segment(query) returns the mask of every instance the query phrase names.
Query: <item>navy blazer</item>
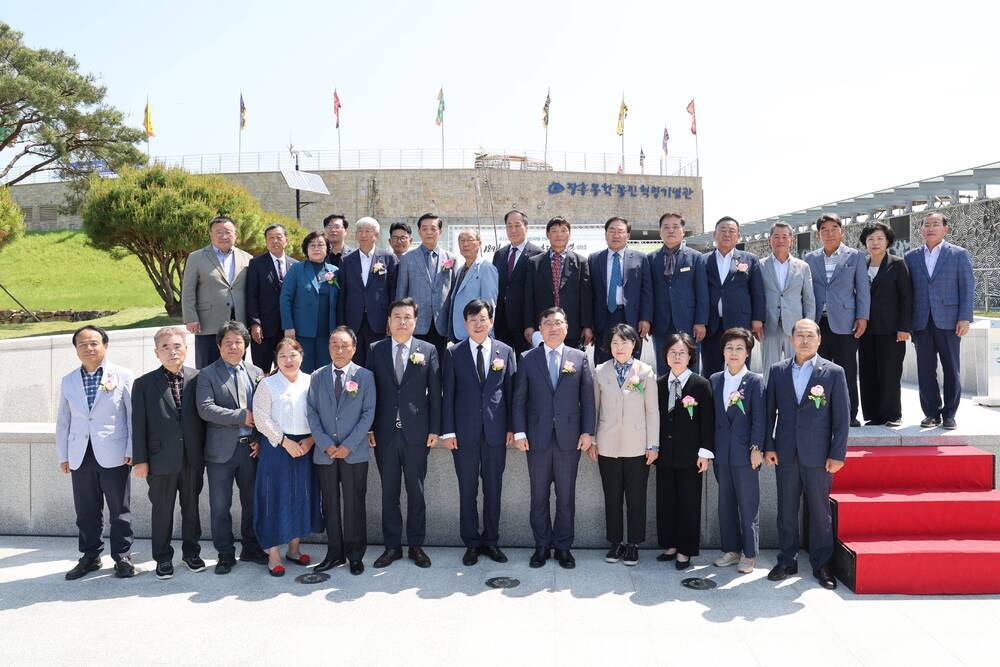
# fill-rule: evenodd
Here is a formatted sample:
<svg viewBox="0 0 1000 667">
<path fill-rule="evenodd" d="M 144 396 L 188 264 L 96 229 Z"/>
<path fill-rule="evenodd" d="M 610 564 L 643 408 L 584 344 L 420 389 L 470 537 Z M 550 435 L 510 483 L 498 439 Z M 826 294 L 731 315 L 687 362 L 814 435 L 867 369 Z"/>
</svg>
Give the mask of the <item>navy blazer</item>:
<svg viewBox="0 0 1000 667">
<path fill-rule="evenodd" d="M 396 421 L 398 413 L 403 439 L 409 445 L 425 447 L 429 433 L 441 435 L 441 393 L 439 365 L 436 348 L 432 345 L 416 338 L 411 339 L 410 355 L 401 382 L 396 381 L 393 358 L 394 340 L 390 337 L 372 344 L 367 359 L 367 367 L 375 376 L 377 399 L 373 430 L 377 441 L 387 442 L 396 430 Z M 414 354 L 423 354 L 423 359 L 420 364 L 412 360 Z"/>
<path fill-rule="evenodd" d="M 625 302 L 625 322 L 637 329 L 639 320 L 651 322 L 653 315 L 651 275 L 648 260 L 644 253 L 626 248 L 623 252 L 622 273 L 622 285 Z M 596 342 L 598 346 L 603 345 L 603 335 L 609 329 L 609 312 L 607 307 L 609 274 L 607 264 L 610 249 L 606 249 L 588 257 L 594 299 L 593 316 L 595 333 L 603 334 Z"/>
<path fill-rule="evenodd" d="M 762 275 L 759 262 L 755 256 L 748 252 L 734 249 L 729 272 L 724 281 L 720 283 L 715 250 L 705 254 L 705 265 L 708 287 L 708 314 L 707 335 L 714 335 L 724 321 L 727 328 L 736 327 L 751 329 L 751 321 L 764 322 L 766 317 L 766 306 Z M 720 319 L 717 303 L 722 298 L 722 315 Z M 739 264 L 746 264 L 747 268 L 744 272 L 738 269 Z"/>
<path fill-rule="evenodd" d="M 828 458 L 844 462 L 846 456 L 850 417 L 850 407 L 846 377 L 842 367 L 817 355 L 801 401 L 797 401 L 792 376 L 793 357 L 774 364 L 770 371 L 766 394 L 767 409 L 766 452 L 777 451 L 780 465 L 800 462 L 805 466 L 824 467 Z M 812 387 L 821 386 L 826 400 L 818 406 L 809 398 Z"/>
<path fill-rule="evenodd" d="M 564 345 L 559 377 L 556 388 L 552 388 L 547 362 L 545 345 L 541 344 L 525 353 L 515 380 L 512 415 L 514 433 L 526 433 L 530 450 L 541 451 L 553 446 L 552 439 L 555 432 L 555 446 L 563 450 L 576 450 L 581 433 L 595 434 L 596 410 L 592 372 L 586 356 L 582 351 Z M 572 372 L 563 372 L 567 363 L 572 364 Z"/>
<path fill-rule="evenodd" d="M 343 256 L 338 276 L 341 287 L 341 294 L 338 300 L 338 310 L 337 321 L 349 327 L 356 332 L 360 331 L 365 318 L 372 330 L 378 333 L 384 333 L 387 328 L 389 305 L 394 300 L 398 266 L 398 261 L 392 252 L 374 248 L 371 267 L 366 285 L 362 280 L 360 250 Z M 383 271 L 375 272 L 374 267 L 381 263 Z"/>
<path fill-rule="evenodd" d="M 516 369 L 516 355 L 512 348 L 499 340 L 493 339 L 490 357 L 485 360 L 486 382 L 480 384 L 469 341 L 465 340 L 450 347 L 444 354 L 443 367 L 442 429 L 444 434 L 455 433 L 460 448 L 478 447 L 480 438 L 484 437 L 488 446 L 506 447 L 506 434 L 511 431 L 510 407 Z"/>
<path fill-rule="evenodd" d="M 290 268 L 282 285 L 280 300 L 282 322 L 286 329 L 294 329 L 297 337 L 315 337 L 318 329 L 319 300 L 320 296 L 316 275 L 310 262 L 299 262 Z M 339 292 L 339 269 L 328 262 L 324 269 L 334 274 L 334 283 L 329 286 L 328 296 L 329 304 L 329 316 L 324 337 L 328 335 L 337 325 L 337 304 Z"/>
<path fill-rule="evenodd" d="M 718 464 L 733 466 L 750 466 L 750 449 L 754 445 L 764 452 L 766 423 L 765 402 L 765 387 L 763 377 L 757 373 L 747 372 L 742 379 L 738 391 L 743 393 L 743 410 L 737 405 L 730 405 L 730 397 L 723 395 L 727 370 L 711 375 L 715 411 L 715 459 Z"/>
<path fill-rule="evenodd" d="M 924 246 L 908 251 L 904 258 L 910 270 L 913 292 L 913 330 L 919 331 L 927 328 L 929 315 L 933 316 L 935 327 L 940 329 L 954 330 L 959 320 L 973 322 L 974 276 L 971 256 L 967 250 L 943 240 L 933 276 L 928 276 L 924 255 Z"/>
<path fill-rule="evenodd" d="M 575 342 L 580 338 L 582 329 L 592 327 L 593 317 L 593 298 L 589 264 L 582 256 L 571 250 L 566 250 L 560 277 L 560 307 L 566 312 L 567 326 L 567 339 Z M 538 328 L 538 314 L 554 305 L 552 270 L 549 252 L 543 252 L 530 259 L 526 278 L 524 318 L 525 327 Z"/>
<path fill-rule="evenodd" d="M 693 336 L 693 325 L 707 325 L 709 301 L 707 277 L 705 271 L 705 257 L 700 253 L 686 246 L 678 250 L 674 272 L 669 280 L 665 275 L 665 247 L 650 255 L 649 259 L 653 296 L 653 310 L 652 333 L 659 335 L 667 335 L 679 331 Z"/>
<path fill-rule="evenodd" d="M 499 280 L 497 306 L 495 316 L 497 322 L 503 322 L 511 332 L 516 332 L 519 336 L 526 327 L 536 327 L 536 323 L 524 322 L 525 283 L 527 272 L 528 259 L 543 252 L 541 248 L 529 241 L 525 245 L 520 256 L 516 257 L 514 268 L 510 278 L 507 274 L 507 267 L 511 244 L 502 247 L 493 255 L 492 262 L 497 271 Z"/>
<path fill-rule="evenodd" d="M 246 323 L 248 327 L 255 323 L 260 323 L 265 337 L 279 336 L 286 327 L 282 326 L 280 311 L 280 295 L 282 284 L 279 280 L 273 259 L 269 251 L 251 259 L 248 265 L 246 277 Z M 299 261 L 286 254 L 286 275 L 293 265 Z"/>
</svg>

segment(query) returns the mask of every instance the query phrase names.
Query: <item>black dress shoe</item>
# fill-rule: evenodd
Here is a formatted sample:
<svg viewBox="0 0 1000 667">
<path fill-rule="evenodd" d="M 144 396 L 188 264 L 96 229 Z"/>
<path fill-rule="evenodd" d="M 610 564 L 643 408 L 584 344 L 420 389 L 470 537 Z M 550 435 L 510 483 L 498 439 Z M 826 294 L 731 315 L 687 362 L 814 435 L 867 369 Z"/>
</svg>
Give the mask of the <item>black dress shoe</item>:
<svg viewBox="0 0 1000 667">
<path fill-rule="evenodd" d="M 270 562 L 267 555 L 263 550 L 257 549 L 255 550 L 249 549 L 241 552 L 239 559 L 241 561 L 266 565 Z"/>
<path fill-rule="evenodd" d="M 625 552 L 623 558 L 624 565 L 629 566 L 634 566 L 639 564 L 639 550 L 637 544 L 628 544 L 625 548 Z"/>
<path fill-rule="evenodd" d="M 116 561 L 114 568 L 114 576 L 117 578 L 130 578 L 135 576 L 136 572 L 135 568 L 130 558 L 126 557 Z"/>
<path fill-rule="evenodd" d="M 174 569 L 171 562 L 165 562 L 156 564 L 155 575 L 158 579 L 168 579 L 174 577 Z"/>
<path fill-rule="evenodd" d="M 939 418 L 935 416 L 936 417 L 925 417 L 920 423 L 920 428 L 934 428 L 940 425 L 941 422 Z"/>
<path fill-rule="evenodd" d="M 493 561 L 499 563 L 507 563 L 509 558 L 502 552 L 500 548 L 496 546 L 490 546 L 484 545 L 479 548 L 479 553 L 488 557 Z"/>
<path fill-rule="evenodd" d="M 835 578 L 831 571 L 825 566 L 820 568 L 813 573 L 815 577 L 822 587 L 829 590 L 833 590 L 837 588 L 837 583 Z"/>
<path fill-rule="evenodd" d="M 885 422 L 880 420 L 874 419 L 873 420 L 869 420 L 865 422 L 865 426 L 880 426 L 885 425 Z"/>
<path fill-rule="evenodd" d="M 383 568 L 387 567 L 397 560 L 401 559 L 403 555 L 401 547 L 394 549 L 385 549 L 383 553 L 375 560 L 374 567 L 379 568 Z"/>
<path fill-rule="evenodd" d="M 620 561 L 625 554 L 625 547 L 620 543 L 613 543 L 606 554 L 605 559 L 606 563 L 616 563 Z"/>
<path fill-rule="evenodd" d="M 885 421 L 884 426 L 891 427 L 901 427 L 901 419 L 890 419 Z"/>
<path fill-rule="evenodd" d="M 351 561 L 349 568 L 350 574 L 357 576 L 362 574 L 365 568 L 363 563 L 360 559 L 355 561 Z"/>
<path fill-rule="evenodd" d="M 946 430 L 953 430 L 957 429 L 957 421 L 953 418 L 944 418 L 942 422 L 942 428 Z"/>
<path fill-rule="evenodd" d="M 80 558 L 77 564 L 69 571 L 65 575 L 65 580 L 75 580 L 81 578 L 90 572 L 99 570 L 101 567 L 100 557 L 85 557 Z"/>
<path fill-rule="evenodd" d="M 678 558 L 675 562 L 675 566 L 676 570 L 681 571 L 687 569 L 692 566 L 692 561 L 690 557 L 687 561 L 682 561 Z"/>
<path fill-rule="evenodd" d="M 233 567 L 235 567 L 237 562 L 234 554 L 225 554 L 219 556 L 215 569 L 215 573 L 218 575 L 222 575 L 230 573 Z"/>
<path fill-rule="evenodd" d="M 769 581 L 781 581 L 798 573 L 798 568 L 797 564 L 789 565 L 783 565 L 779 563 L 772 568 L 768 574 L 767 577 Z"/>
<path fill-rule="evenodd" d="M 655 559 L 659 562 L 668 562 L 676 558 L 676 552 L 672 554 L 668 554 L 664 552 L 659 553 Z"/>
<path fill-rule="evenodd" d="M 548 548 L 536 547 L 534 552 L 529 561 L 529 566 L 532 568 L 542 568 L 550 556 L 550 552 Z"/>
<path fill-rule="evenodd" d="M 200 572 L 206 570 L 206 564 L 204 560 L 197 555 L 192 556 L 186 556 L 182 558 L 182 561 L 189 570 L 193 572 Z"/>
<path fill-rule="evenodd" d="M 861 422 L 857 419 L 855 418 L 850 421 L 850 427 L 855 428 L 861 427 Z"/>
<path fill-rule="evenodd" d="M 346 560 L 342 557 L 338 558 L 330 558 L 325 558 L 313 568 L 313 572 L 323 572 L 345 564 Z"/>
<path fill-rule="evenodd" d="M 562 550 L 556 549 L 554 557 L 558 561 L 559 565 L 565 569 L 571 569 L 575 568 L 576 563 L 575 559 L 569 550 Z"/>
<path fill-rule="evenodd" d="M 476 565 L 478 561 L 479 551 L 479 547 L 468 547 L 465 552 L 462 559 L 463 565 L 467 566 L 471 566 Z"/>
<path fill-rule="evenodd" d="M 427 568 L 431 567 L 431 560 L 423 550 L 421 547 L 410 547 L 408 550 L 408 558 L 414 562 L 419 568 Z"/>
</svg>

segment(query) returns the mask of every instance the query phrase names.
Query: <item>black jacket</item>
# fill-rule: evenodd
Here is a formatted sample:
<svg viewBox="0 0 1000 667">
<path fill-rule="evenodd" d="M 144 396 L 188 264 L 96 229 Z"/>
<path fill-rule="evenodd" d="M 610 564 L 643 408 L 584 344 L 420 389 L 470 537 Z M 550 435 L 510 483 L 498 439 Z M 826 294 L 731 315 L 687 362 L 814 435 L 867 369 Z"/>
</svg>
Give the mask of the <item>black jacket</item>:
<svg viewBox="0 0 1000 667">
<path fill-rule="evenodd" d="M 162 366 L 135 379 L 132 390 L 132 418 L 133 464 L 149 463 L 150 475 L 174 474 L 180 472 L 184 461 L 196 469 L 204 467 L 204 448 L 205 426 L 197 411 L 196 390 L 198 371 L 186 366 L 181 369 L 185 379 L 182 392 L 182 410 L 178 413 L 167 379 Z"/>
<path fill-rule="evenodd" d="M 910 332 L 912 316 L 912 287 L 908 268 L 904 259 L 887 253 L 871 286 L 871 299 L 870 316 L 866 332 L 874 334 L 894 334 L 901 331 Z M 870 266 L 870 257 L 867 262 Z"/>
<path fill-rule="evenodd" d="M 715 422 L 715 408 L 710 381 L 697 374 L 692 374 L 682 388 L 680 397 L 692 396 L 698 404 L 693 409 L 693 417 L 678 399 L 672 411 L 668 411 L 670 372 L 657 379 L 658 398 L 660 417 L 660 427 L 659 456 L 656 461 L 657 465 L 676 468 L 686 468 L 696 466 L 699 448 L 714 452 Z"/>
</svg>

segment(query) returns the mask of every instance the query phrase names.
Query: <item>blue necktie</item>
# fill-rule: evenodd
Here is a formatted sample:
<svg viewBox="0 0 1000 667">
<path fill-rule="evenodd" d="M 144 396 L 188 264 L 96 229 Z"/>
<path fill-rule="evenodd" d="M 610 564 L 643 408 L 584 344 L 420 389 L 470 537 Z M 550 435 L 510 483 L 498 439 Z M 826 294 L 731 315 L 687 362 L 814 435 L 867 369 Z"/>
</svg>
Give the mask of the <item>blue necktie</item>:
<svg viewBox="0 0 1000 667">
<path fill-rule="evenodd" d="M 622 283 L 622 274 L 620 257 L 618 253 L 613 253 L 613 261 L 608 293 L 607 298 L 607 304 L 609 312 L 615 312 L 618 306 L 617 301 L 617 291 Z"/>
<path fill-rule="evenodd" d="M 558 350 L 552 350 L 549 354 L 549 365 L 550 379 L 554 390 L 558 382 L 559 374 L 559 366 L 560 356 Z"/>
<path fill-rule="evenodd" d="M 425 260 L 428 277 L 432 285 L 434 281 L 435 268 L 434 257 L 434 253 L 430 251 L 425 251 Z"/>
</svg>

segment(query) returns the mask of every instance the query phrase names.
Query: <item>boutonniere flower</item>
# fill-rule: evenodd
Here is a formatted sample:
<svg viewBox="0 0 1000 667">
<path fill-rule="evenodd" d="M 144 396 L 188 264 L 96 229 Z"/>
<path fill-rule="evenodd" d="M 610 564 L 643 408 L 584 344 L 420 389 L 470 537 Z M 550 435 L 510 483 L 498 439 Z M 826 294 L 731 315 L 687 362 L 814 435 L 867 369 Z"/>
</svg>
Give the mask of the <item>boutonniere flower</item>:
<svg viewBox="0 0 1000 667">
<path fill-rule="evenodd" d="M 561 373 L 568 374 L 572 374 L 576 372 L 575 366 L 574 362 L 569 361 L 565 361 L 561 369 Z"/>
<path fill-rule="evenodd" d="M 337 281 L 334 272 L 327 271 L 323 275 L 322 279 L 330 285 L 336 285 Z"/>
<path fill-rule="evenodd" d="M 453 258 L 450 258 L 445 260 L 442 264 L 442 271 L 450 271 L 454 267 L 455 261 Z"/>
<path fill-rule="evenodd" d="M 502 358 L 497 358 L 492 361 L 491 370 L 496 372 L 503 371 L 505 367 L 505 362 Z"/>
<path fill-rule="evenodd" d="M 736 270 L 739 272 L 743 273 L 747 273 L 749 269 L 749 267 L 748 263 L 743 262 L 736 264 Z"/>
<path fill-rule="evenodd" d="M 353 380 L 349 380 L 345 385 L 345 389 L 350 396 L 354 396 L 358 393 L 359 387 L 358 383 Z"/>
<path fill-rule="evenodd" d="M 375 262 L 372 266 L 372 273 L 376 275 L 381 275 L 387 272 L 385 266 L 382 262 Z"/>
<path fill-rule="evenodd" d="M 745 396 L 743 390 L 738 390 L 731 393 L 729 397 L 729 406 L 727 407 L 737 406 L 743 414 L 746 414 L 745 408 L 743 400 Z"/>
<path fill-rule="evenodd" d="M 413 364 L 422 366 L 426 364 L 425 354 L 418 352 L 413 352 L 409 357 L 409 361 Z"/>
<path fill-rule="evenodd" d="M 644 395 L 645 386 L 643 381 L 639 378 L 637 374 L 634 374 L 625 381 L 625 389 L 628 391 L 633 391 Z"/>
<path fill-rule="evenodd" d="M 689 417 L 693 419 L 695 409 L 698 405 L 698 403 L 694 397 L 690 395 L 685 395 L 681 401 L 682 406 L 688 411 Z"/>
<path fill-rule="evenodd" d="M 820 385 L 815 385 L 810 389 L 808 398 L 814 402 L 816 409 L 818 409 L 827 404 L 824 388 Z"/>
<path fill-rule="evenodd" d="M 114 378 L 108 378 L 102 382 L 99 386 L 99 390 L 101 391 L 110 393 L 115 389 L 117 385 L 114 380 Z"/>
</svg>

